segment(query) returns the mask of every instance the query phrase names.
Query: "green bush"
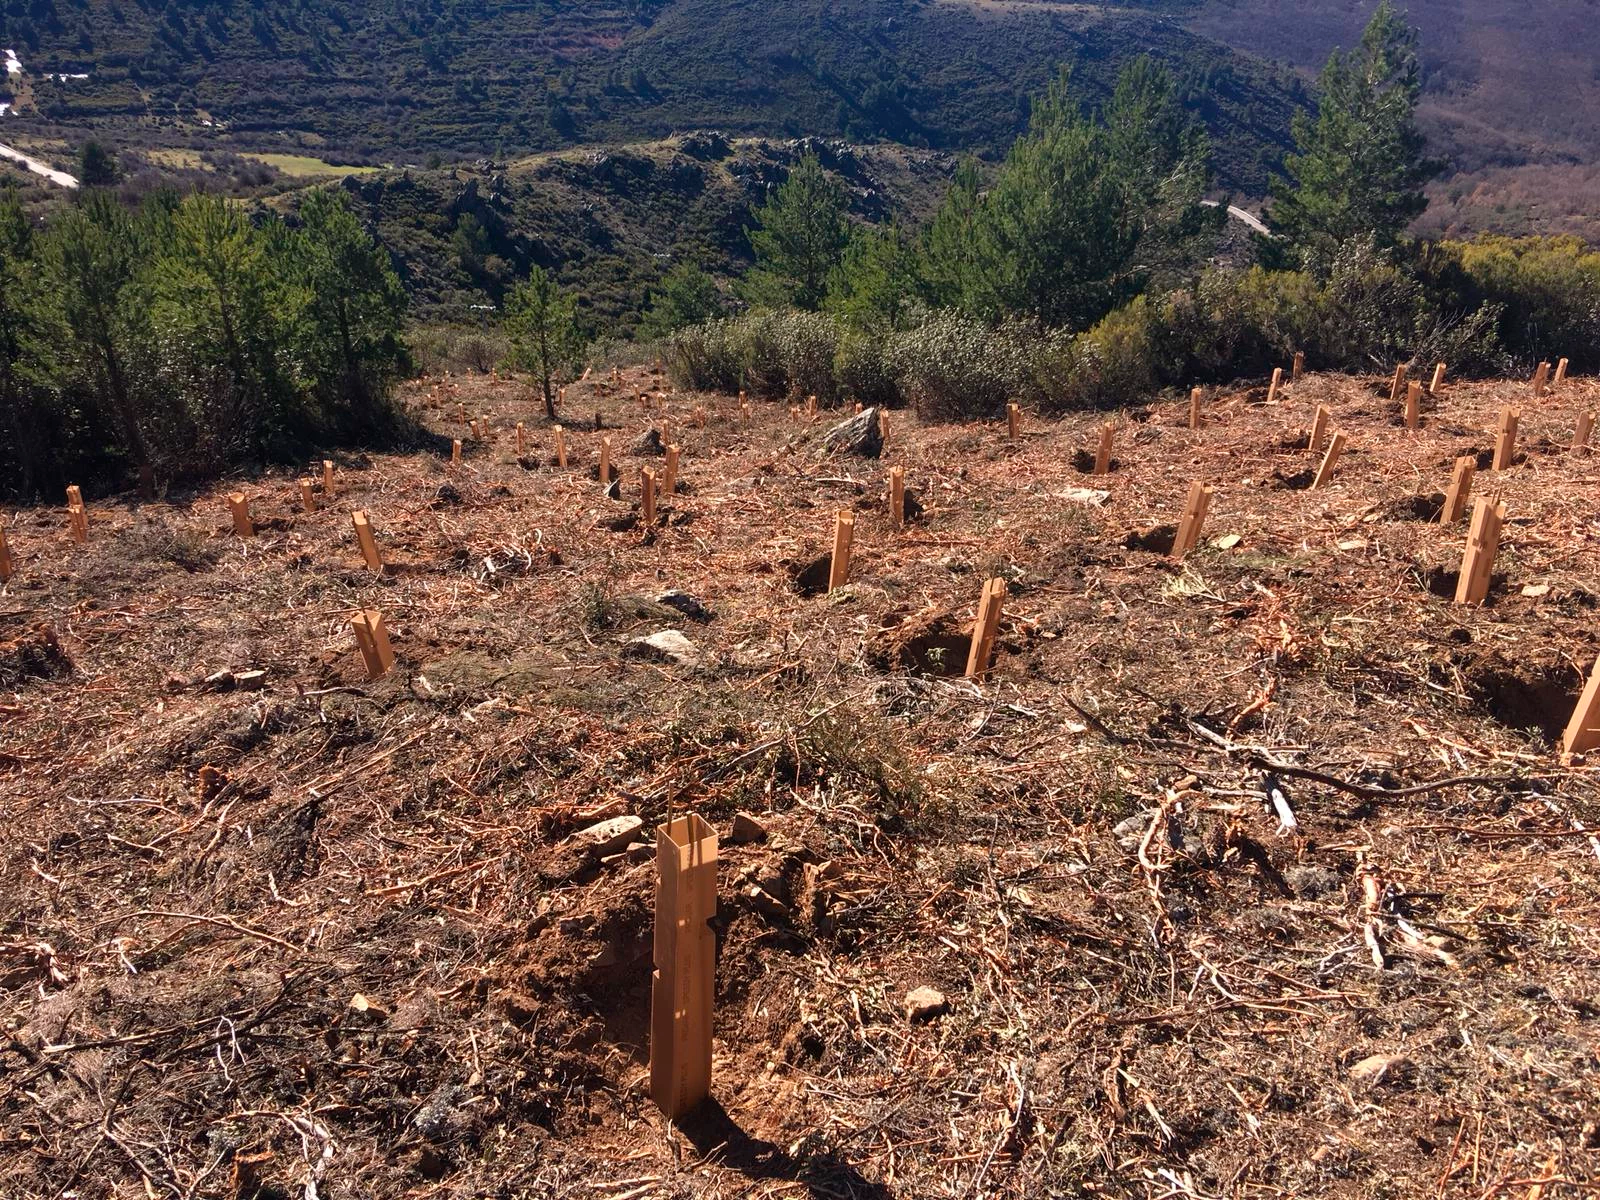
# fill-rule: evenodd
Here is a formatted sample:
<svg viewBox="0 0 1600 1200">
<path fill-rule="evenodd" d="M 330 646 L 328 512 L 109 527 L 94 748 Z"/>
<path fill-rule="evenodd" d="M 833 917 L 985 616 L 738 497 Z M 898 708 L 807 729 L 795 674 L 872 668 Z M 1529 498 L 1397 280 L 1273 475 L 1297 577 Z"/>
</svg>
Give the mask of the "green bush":
<svg viewBox="0 0 1600 1200">
<path fill-rule="evenodd" d="M 744 318 L 725 318 L 678 330 L 662 342 L 663 356 L 670 378 L 680 388 L 731 393 L 744 388 L 744 365 L 739 333 Z"/>
<path fill-rule="evenodd" d="M 842 334 L 838 322 L 829 316 L 795 310 L 757 309 L 738 317 L 717 320 L 678 331 L 664 342 L 664 353 L 671 378 L 679 387 L 729 391 L 744 389 L 754 395 L 775 398 L 815 395 L 830 403 L 842 398 L 846 390 L 834 368 Z"/>
<path fill-rule="evenodd" d="M 898 378 L 889 355 L 889 343 L 885 337 L 846 328 L 839 337 L 834 362 L 834 374 L 838 390 L 844 397 L 859 400 L 865 405 L 896 406 L 901 403 L 901 391 Z"/>
<path fill-rule="evenodd" d="M 1568 357 L 1574 370 L 1590 372 L 1600 370 L 1600 256 L 1575 237 L 1511 239 L 1487 236 L 1468 243 L 1446 243 L 1434 248 L 1433 266 L 1442 285 L 1458 288 L 1465 302 L 1499 307 L 1498 338 L 1510 355 L 1527 365 L 1548 358 Z"/>
<path fill-rule="evenodd" d="M 444 325 L 418 326 L 407 333 L 407 344 L 417 369 L 424 374 L 436 375 L 446 371 L 463 372 L 469 369 L 486 373 L 505 358 L 509 350 L 509 341 L 501 330 Z"/>
<path fill-rule="evenodd" d="M 1172 292 L 1160 305 L 1158 346 L 1161 372 L 1170 381 L 1220 381 L 1262 373 L 1319 340 L 1324 314 L 1321 292 L 1309 275 L 1295 272 L 1269 272 L 1257 267 L 1251 271 L 1209 270 L 1192 287 Z"/>
<path fill-rule="evenodd" d="M 1011 400 L 1038 401 L 1038 359 L 1044 340 L 1032 328 L 1014 323 L 993 327 L 953 310 L 943 310 L 931 314 L 921 325 L 894 336 L 890 355 L 904 400 L 915 407 L 920 415 L 938 418 L 996 417 Z"/>
</svg>

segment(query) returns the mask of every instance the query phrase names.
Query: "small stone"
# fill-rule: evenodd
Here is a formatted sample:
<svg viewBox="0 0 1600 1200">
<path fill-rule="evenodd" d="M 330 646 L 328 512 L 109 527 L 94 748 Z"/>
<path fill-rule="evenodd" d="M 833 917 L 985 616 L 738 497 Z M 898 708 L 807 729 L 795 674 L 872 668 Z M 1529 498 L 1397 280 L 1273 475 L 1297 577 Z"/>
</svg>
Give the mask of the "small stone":
<svg viewBox="0 0 1600 1200">
<path fill-rule="evenodd" d="M 907 993 L 904 1003 L 907 1019 L 913 1023 L 928 1022 L 948 1011 L 948 1002 L 943 993 L 931 987 L 921 986 Z"/>
<path fill-rule="evenodd" d="M 1086 505 L 1097 507 L 1102 506 L 1110 499 L 1110 492 L 1106 490 L 1077 487 L 1070 487 L 1064 491 L 1058 494 L 1059 498 L 1071 503 Z"/>
<path fill-rule="evenodd" d="M 729 834 L 729 842 L 737 844 L 741 844 L 765 841 L 768 835 L 765 826 L 753 816 L 741 811 L 735 814 Z"/>
<path fill-rule="evenodd" d="M 574 841 L 585 848 L 592 855 L 602 858 L 625 849 L 642 829 L 644 824 L 641 818 L 632 815 L 614 818 L 594 824 L 576 832 L 573 836 Z"/>
<path fill-rule="evenodd" d="M 266 675 L 265 670 L 250 670 L 237 673 L 234 678 L 235 687 L 239 690 L 250 691 L 260 690 L 265 685 Z"/>
<path fill-rule="evenodd" d="M 757 884 L 752 883 L 745 890 L 745 897 L 752 907 L 770 919 L 787 922 L 792 920 L 793 914 L 790 908 L 778 898 Z"/>
<path fill-rule="evenodd" d="M 1414 1070 L 1414 1062 L 1403 1056 L 1377 1054 L 1368 1057 L 1353 1065 L 1348 1072 L 1352 1080 L 1374 1086 L 1382 1084 L 1397 1084 L 1405 1082 Z"/>
<path fill-rule="evenodd" d="M 1113 828 L 1113 833 L 1120 847 L 1127 852 L 1136 852 L 1152 820 L 1159 815 L 1159 809 L 1148 809 L 1124 819 Z"/>
<path fill-rule="evenodd" d="M 697 667 L 703 662 L 703 655 L 699 648 L 680 630 L 669 629 L 641 638 L 632 639 L 624 645 L 623 656 L 658 662 L 669 662 L 684 666 Z"/>
<path fill-rule="evenodd" d="M 382 1022 L 387 1015 L 386 1010 L 361 993 L 355 993 L 350 1000 L 348 1007 L 351 1021 Z"/>
</svg>

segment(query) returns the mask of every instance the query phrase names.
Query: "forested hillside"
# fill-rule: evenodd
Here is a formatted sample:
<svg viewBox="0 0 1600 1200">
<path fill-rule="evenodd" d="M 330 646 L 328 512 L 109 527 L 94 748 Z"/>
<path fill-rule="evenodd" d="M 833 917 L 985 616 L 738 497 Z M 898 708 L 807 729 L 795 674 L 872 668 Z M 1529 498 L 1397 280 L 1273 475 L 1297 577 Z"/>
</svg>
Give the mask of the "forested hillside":
<svg viewBox="0 0 1600 1200">
<path fill-rule="evenodd" d="M 1353 44 L 1373 5 L 1315 0 L 1128 0 L 1122 4 L 972 0 L 654 0 L 434 1 L 270 0 L 10 0 L 0 10 L 0 45 L 16 49 L 22 69 L 0 80 L 0 133 L 46 153 L 96 132 L 121 148 L 306 153 L 338 162 L 396 163 L 523 154 L 579 145 L 653 141 L 695 127 L 777 138 L 820 136 L 999 154 L 1026 124 L 1028 100 L 1064 61 L 1073 64 L 1087 95 L 1104 97 L 1121 62 L 1150 52 L 1176 71 L 1189 105 L 1211 129 L 1219 185 L 1256 198 L 1285 149 L 1291 104 L 1309 99 L 1305 85 L 1333 48 Z M 1422 125 L 1450 168 L 1436 190 L 1431 229 L 1595 233 L 1588 215 L 1600 190 L 1582 165 L 1600 154 L 1600 130 L 1590 117 L 1600 93 L 1594 70 L 1600 37 L 1587 0 L 1548 0 L 1532 18 L 1500 0 L 1411 0 L 1407 13 L 1425 38 Z"/>
<path fill-rule="evenodd" d="M 13 96 L 20 112 L 66 128 L 88 122 L 126 146 L 178 141 L 260 149 L 263 143 L 309 139 L 332 155 L 396 162 L 446 156 L 511 155 L 584 143 L 648 140 L 696 126 L 764 136 L 841 136 L 933 148 L 1003 150 L 1027 122 L 1028 100 L 1066 61 L 1090 95 L 1106 95 L 1121 61 L 1150 52 L 1174 69 L 1189 106 L 1208 123 L 1223 185 L 1258 195 L 1283 149 L 1299 82 L 1138 8 L 1036 5 L 1006 10 L 900 0 L 796 0 L 664 0 L 626 5 L 560 0 L 532 5 L 502 2 L 355 5 L 346 0 L 215 4 L 186 0 L 15 0 L 6 7 L 0 38 L 16 48 L 25 68 Z"/>
<path fill-rule="evenodd" d="M 390 254 L 419 315 L 478 324 L 483 306 L 499 306 L 512 284 L 536 265 L 551 270 L 578 295 L 586 327 L 626 335 L 639 319 L 641 299 L 676 264 L 691 264 L 728 280 L 742 274 L 752 263 L 746 227 L 769 189 L 781 183 L 808 148 L 820 154 L 858 221 L 880 223 L 896 212 L 909 219 L 931 215 L 950 179 L 953 156 L 888 146 L 861 148 L 838 142 L 735 140 L 704 133 L 602 153 L 574 150 L 513 161 L 427 170 L 390 171 L 346 180 L 342 185 Z"/>
</svg>

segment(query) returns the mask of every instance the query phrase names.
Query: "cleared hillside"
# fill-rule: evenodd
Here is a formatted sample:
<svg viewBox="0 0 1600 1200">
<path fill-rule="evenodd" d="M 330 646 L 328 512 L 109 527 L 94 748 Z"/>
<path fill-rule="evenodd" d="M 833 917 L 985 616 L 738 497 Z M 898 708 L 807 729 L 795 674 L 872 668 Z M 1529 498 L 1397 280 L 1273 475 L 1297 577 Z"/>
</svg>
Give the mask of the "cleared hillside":
<svg viewBox="0 0 1600 1200">
<path fill-rule="evenodd" d="M 893 412 L 884 461 L 819 457 L 817 423 L 759 399 L 745 422 L 733 396 L 678 394 L 647 410 L 635 398 L 660 378 L 601 374 L 567 393 L 567 470 L 526 384 L 478 377 L 406 389 L 439 436 L 429 453 L 341 457 L 318 512 L 303 512 L 293 475 L 267 474 L 146 505 L 90 495 L 90 544 L 74 547 L 60 509 L 30 508 L 8 526 L 18 573 L 0 594 L 0 782 L 9 798 L 0 844 L 0 1195 L 261 1200 L 321 1196 L 640 1200 L 1298 1196 L 1579 1200 L 1600 1176 L 1592 1083 L 1600 1046 L 1600 872 L 1596 765 L 1561 766 L 1551 744 L 1598 652 L 1593 458 L 1566 449 L 1600 385 L 1573 380 L 1537 401 L 1521 381 L 1451 387 L 1408 434 L 1379 379 L 1309 376 L 1268 405 L 1265 386 L 1205 397 L 1205 426 L 1190 432 L 1182 401 L 1158 401 L 1118 419 L 1109 475 L 1085 473 L 1101 417 L 948 426 Z M 655 824 L 692 808 L 721 833 L 713 1105 L 670 1128 L 645 1094 Z M 1430 520 L 1457 456 L 1487 457 L 1505 403 L 1521 404 L 1521 452 L 1511 469 L 1477 475 L 1510 513 L 1487 606 L 1449 602 L 1467 529 Z M 644 525 L 632 439 L 653 427 L 683 445 L 682 488 Z M 995 668 L 982 685 L 960 678 L 980 588 L 1006 580 Z M 1201 547 L 1178 564 L 1163 552 L 1191 480 L 1217 484 Z M 1312 490 L 1304 431 L 1324 403 L 1350 443 L 1328 486 Z M 368 681 L 348 623 L 355 608 L 382 611 L 398 663 Z M 832 596 L 811 587 L 840 508 L 856 512 L 852 572 Z M 884 498 L 889 467 L 901 466 L 922 513 L 897 529 Z M 600 419 L 613 442 L 623 498 L 608 500 L 594 478 Z M 363 569 L 350 512 L 369 513 L 386 569 Z M 236 538 L 224 501 L 236 489 L 249 500 L 258 536 Z M 909 1019 L 906 994 L 923 986 L 943 994 Z M 477 440 L 454 417 L 457 402 L 489 427 Z M 1296 822 L 1268 807 L 1269 769 Z M 592 827 L 628 816 L 619 840 Z"/>
</svg>

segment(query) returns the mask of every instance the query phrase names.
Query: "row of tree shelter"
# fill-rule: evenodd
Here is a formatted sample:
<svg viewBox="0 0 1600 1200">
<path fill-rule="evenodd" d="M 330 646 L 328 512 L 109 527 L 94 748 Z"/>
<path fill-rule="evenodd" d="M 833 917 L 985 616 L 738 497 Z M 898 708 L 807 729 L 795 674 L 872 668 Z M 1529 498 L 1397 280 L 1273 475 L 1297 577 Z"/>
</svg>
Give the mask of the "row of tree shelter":
<svg viewBox="0 0 1600 1200">
<path fill-rule="evenodd" d="M 1496 494 L 1475 501 L 1455 597 L 1457 604 L 1481 604 L 1487 597 L 1507 509 Z M 968 678 L 983 679 L 990 667 L 1007 588 L 1002 579 L 988 579 L 982 588 L 966 671 Z M 639 472 L 640 512 L 647 529 L 657 524 L 658 495 L 676 493 L 682 448 L 666 436 L 667 422 L 663 415 L 658 431 L 665 459 L 660 471 L 645 465 Z M 1562 743 L 1566 755 L 1600 747 L 1600 666 L 1598 662 Z M 1332 415 L 1326 405 L 1318 405 L 1308 437 L 1309 451 L 1323 455 L 1310 483 L 1313 490 L 1327 485 L 1349 441 L 1342 429 L 1328 435 Z M 1169 554 L 1180 561 L 1198 545 L 1215 490 L 1211 485 L 1196 481 L 1190 487 Z M 380 677 L 395 661 L 380 613 L 364 611 L 352 617 L 354 633 L 370 677 Z M 1477 463 L 1471 455 L 1456 459 L 1439 519 L 1446 525 L 1462 520 L 1470 497 Z M 830 593 L 847 583 L 853 547 L 854 514 L 847 510 L 836 513 L 828 583 Z M 1404 364 L 1395 370 L 1390 393 L 1391 405 L 1402 403 L 1405 428 L 1419 429 L 1424 385 L 1408 379 Z M 1501 410 L 1491 468 L 1499 473 L 1515 460 L 1520 410 L 1508 405 Z M 368 514 L 354 510 L 351 518 L 364 563 L 376 573 L 384 566 Z M 89 542 L 88 512 L 78 485 L 67 488 L 68 527 L 74 543 Z M 893 466 L 888 477 L 890 515 L 897 528 L 906 522 L 905 468 Z M 1531 382 L 1535 399 L 1567 378 L 1568 359 L 1540 363 Z M 247 495 L 235 491 L 226 497 L 237 536 L 250 539 L 255 532 Z M 610 437 L 600 437 L 597 478 L 610 495 L 617 495 Z M 1110 472 L 1115 426 L 1103 425 L 1093 461 L 1093 475 Z M 1573 451 L 1588 450 L 1596 415 L 1586 411 L 1579 416 L 1572 443 Z M 16 570 L 4 523 L 0 520 L 0 585 L 8 582 Z M 554 465 L 565 470 L 570 461 L 564 426 L 553 428 Z M 297 482 L 302 506 L 308 514 L 318 510 L 314 481 L 304 477 Z M 1188 427 L 1198 431 L 1203 421 L 1201 388 L 1194 388 L 1189 397 Z M 456 418 L 478 438 L 488 437 L 487 421 L 469 420 L 464 405 L 458 404 Z M 1007 434 L 1012 440 L 1020 437 L 1022 410 L 1014 403 L 1006 407 Z M 323 498 L 336 495 L 333 463 L 322 461 Z M 1438 398 L 1444 385 L 1447 364 L 1439 363 L 1425 392 Z M 517 457 L 525 462 L 528 446 L 526 426 L 518 421 L 514 433 Z M 1286 372 L 1280 367 L 1272 375 L 1266 403 L 1276 404 Z M 1304 354 L 1295 354 L 1290 379 L 1297 382 L 1304 370 Z M 738 393 L 741 418 L 748 420 L 751 414 L 747 393 Z M 880 440 L 887 441 L 887 413 L 877 410 Z M 452 440 L 452 464 L 462 463 L 463 442 Z M 813 419 L 818 413 L 817 397 L 810 396 L 803 411 Z M 707 419 L 704 409 L 696 408 L 688 423 L 703 426 Z M 427 398 L 435 407 L 443 404 L 439 386 Z M 651 407 L 649 393 L 639 394 L 641 406 Z"/>
<path fill-rule="evenodd" d="M 716 912 L 717 834 L 699 815 L 670 816 L 657 831 L 657 895 L 650 1045 L 652 1096 L 668 1118 L 680 1118 L 710 1094 L 715 942 L 709 922 Z M 1459 604 L 1481 604 L 1487 596 L 1507 507 L 1497 494 L 1475 500 L 1455 600 Z M 989 673 L 1007 592 L 1007 582 L 997 577 L 983 582 L 965 675 L 980 681 Z M 1600 664 L 1597 660 L 1562 738 L 1564 759 L 1600 747 Z M 396 660 L 381 612 L 365 608 L 351 615 L 351 629 L 369 679 L 381 678 Z M 662 471 L 646 465 L 639 472 L 640 512 L 647 529 L 657 523 L 657 491 L 676 492 L 681 448 L 663 436 L 665 459 Z M 1318 406 L 1308 438 L 1309 451 L 1323 455 L 1310 485 L 1314 490 L 1327 484 L 1349 441 L 1343 430 L 1332 430 L 1329 408 Z M 1180 561 L 1198 545 L 1214 492 L 1211 484 L 1191 483 L 1170 554 Z M 827 590 L 836 591 L 849 581 L 855 515 L 846 509 L 835 515 Z M 1477 466 L 1473 457 L 1457 458 L 1439 520 L 1453 524 L 1464 516 Z M 1400 366 L 1392 379 L 1390 404 L 1402 404 L 1405 427 L 1419 429 L 1424 386 Z M 1514 462 L 1520 410 L 1508 405 L 1500 413 L 1491 469 L 1502 472 Z M 385 567 L 368 513 L 356 509 L 350 517 L 366 568 L 380 573 Z M 73 541 L 81 546 L 90 540 L 89 516 L 79 486 L 67 488 L 68 527 Z M 893 465 L 889 472 L 890 513 L 897 528 L 907 521 L 905 468 Z M 246 494 L 236 491 L 226 496 L 236 536 L 251 539 L 256 531 Z M 1568 363 L 1564 358 L 1555 367 L 1541 362 L 1531 384 L 1535 398 L 1566 379 Z M 1108 422 L 1101 430 L 1092 467 L 1095 475 L 1109 474 L 1115 427 Z M 601 437 L 597 478 L 612 496 L 619 479 L 612 465 L 610 437 Z M 17 568 L 3 525 L 0 521 L 0 585 L 9 582 Z M 1571 446 L 1575 452 L 1588 449 L 1596 417 L 1581 413 Z M 298 480 L 301 505 L 308 514 L 320 508 L 313 479 Z M 1188 426 L 1198 431 L 1204 419 L 1201 389 L 1190 391 Z M 569 466 L 565 428 L 554 426 L 555 466 Z M 322 501 L 337 496 L 333 462 L 322 461 Z M 1022 413 L 1016 403 L 1005 412 L 1008 438 L 1020 438 Z M 1425 392 L 1438 398 L 1444 385 L 1446 366 L 1439 363 Z M 1276 403 L 1286 373 L 1281 367 L 1273 372 L 1267 402 Z M 480 439 L 488 436 L 487 422 L 468 421 L 462 405 L 456 415 Z M 522 459 L 529 450 L 525 425 L 515 425 L 516 453 Z M 1305 357 L 1296 354 L 1290 379 L 1300 379 Z M 462 441 L 452 440 L 453 464 L 462 463 Z M 880 438 L 887 439 L 887 414 L 877 411 Z M 740 392 L 740 413 L 749 420 L 749 400 Z M 805 414 L 817 416 L 817 398 L 806 400 Z M 704 409 L 696 409 L 689 423 L 705 424 Z M 438 387 L 429 402 L 442 403 Z"/>
</svg>

